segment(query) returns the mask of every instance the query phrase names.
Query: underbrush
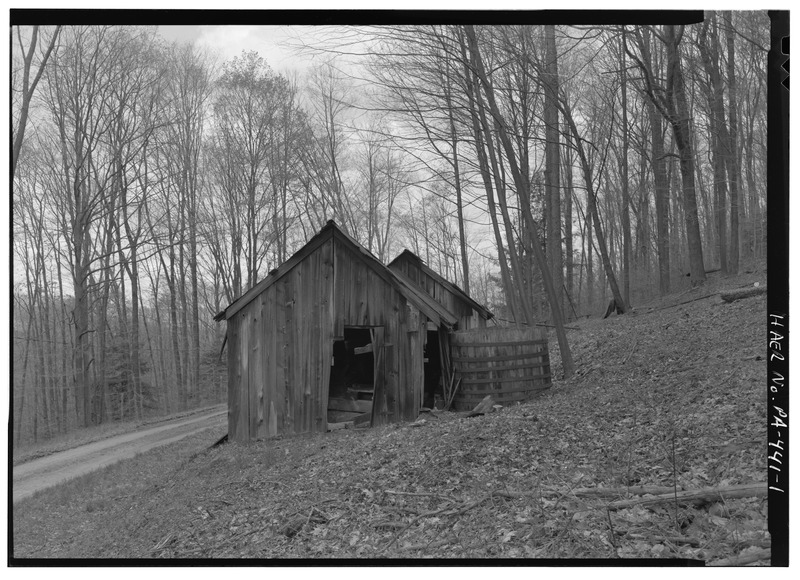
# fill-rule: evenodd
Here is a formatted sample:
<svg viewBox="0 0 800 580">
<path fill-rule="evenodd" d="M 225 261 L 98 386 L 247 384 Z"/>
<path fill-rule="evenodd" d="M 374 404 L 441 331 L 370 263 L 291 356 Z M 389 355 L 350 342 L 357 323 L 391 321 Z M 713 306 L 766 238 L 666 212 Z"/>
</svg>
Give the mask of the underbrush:
<svg viewBox="0 0 800 580">
<path fill-rule="evenodd" d="M 16 557 L 185 558 L 684 558 L 720 563 L 763 562 L 771 541 L 766 530 L 766 496 L 759 492 L 740 498 L 725 491 L 753 483 L 766 488 L 766 439 L 764 335 L 765 303 L 764 295 L 726 304 L 717 296 L 674 305 L 703 295 L 701 289 L 677 298 L 669 308 L 640 309 L 637 314 L 583 322 L 569 336 L 578 372 L 570 380 L 556 380 L 550 390 L 535 400 L 472 419 L 455 413 L 423 414 L 417 422 L 364 430 L 344 430 L 322 435 L 288 437 L 247 445 L 232 443 L 197 453 L 198 438 L 167 446 L 14 506 L 14 553 Z M 700 501 L 677 501 L 679 491 L 718 490 Z M 210 444 L 222 433 L 202 435 Z"/>
</svg>

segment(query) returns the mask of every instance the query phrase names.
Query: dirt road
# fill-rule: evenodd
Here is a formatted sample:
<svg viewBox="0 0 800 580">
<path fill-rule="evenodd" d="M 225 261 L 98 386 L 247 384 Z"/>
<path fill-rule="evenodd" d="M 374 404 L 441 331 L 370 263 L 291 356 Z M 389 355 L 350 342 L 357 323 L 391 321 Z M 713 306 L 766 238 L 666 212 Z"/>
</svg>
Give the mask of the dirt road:
<svg viewBox="0 0 800 580">
<path fill-rule="evenodd" d="M 174 442 L 204 430 L 224 424 L 227 412 L 223 406 L 202 414 L 173 420 L 167 423 L 154 427 L 113 437 L 47 456 L 13 467 L 13 503 L 25 498 L 38 491 L 94 471 L 162 445 Z"/>
</svg>

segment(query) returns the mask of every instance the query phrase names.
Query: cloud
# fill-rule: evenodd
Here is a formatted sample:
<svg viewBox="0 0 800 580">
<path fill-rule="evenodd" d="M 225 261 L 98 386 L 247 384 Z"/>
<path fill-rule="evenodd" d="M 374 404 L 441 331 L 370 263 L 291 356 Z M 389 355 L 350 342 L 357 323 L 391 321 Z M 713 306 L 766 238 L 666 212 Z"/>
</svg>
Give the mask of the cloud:
<svg viewBox="0 0 800 580">
<path fill-rule="evenodd" d="M 257 51 L 275 71 L 282 71 L 296 69 L 305 69 L 308 65 L 308 59 L 297 55 L 289 48 L 281 44 L 292 36 L 285 26 L 198 26 L 199 32 L 197 43 L 202 46 L 217 54 L 221 62 L 227 61 L 245 51 Z"/>
<path fill-rule="evenodd" d="M 200 27 L 196 26 L 170 25 L 159 25 L 158 30 L 160 35 L 169 41 L 186 42 L 193 42 L 200 36 Z"/>
</svg>

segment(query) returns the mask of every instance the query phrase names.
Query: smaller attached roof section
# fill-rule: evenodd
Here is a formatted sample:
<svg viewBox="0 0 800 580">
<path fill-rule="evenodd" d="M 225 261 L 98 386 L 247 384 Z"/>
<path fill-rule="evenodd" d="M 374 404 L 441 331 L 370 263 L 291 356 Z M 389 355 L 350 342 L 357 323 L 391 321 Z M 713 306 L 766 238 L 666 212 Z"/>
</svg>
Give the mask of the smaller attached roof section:
<svg viewBox="0 0 800 580">
<path fill-rule="evenodd" d="M 405 260 L 415 264 L 427 276 L 434 279 L 440 284 L 454 294 L 471 307 L 484 319 L 489 319 L 494 316 L 489 310 L 473 299 L 464 291 L 459 287 L 449 281 L 425 264 L 423 260 L 413 252 L 405 248 L 393 261 L 389 263 L 389 268 L 396 272 L 393 268 L 393 265 L 397 266 L 401 262 Z"/>
<path fill-rule="evenodd" d="M 277 281 L 329 239 L 334 238 L 348 246 L 363 263 L 394 288 L 438 326 L 443 324 L 451 329 L 458 320 L 456 316 L 420 289 L 402 273 L 393 271 L 383 264 L 370 252 L 342 230 L 331 219 L 309 242 L 265 278 L 243 294 L 225 309 L 214 317 L 215 321 L 227 320 L 237 313 L 266 289 Z"/>
</svg>

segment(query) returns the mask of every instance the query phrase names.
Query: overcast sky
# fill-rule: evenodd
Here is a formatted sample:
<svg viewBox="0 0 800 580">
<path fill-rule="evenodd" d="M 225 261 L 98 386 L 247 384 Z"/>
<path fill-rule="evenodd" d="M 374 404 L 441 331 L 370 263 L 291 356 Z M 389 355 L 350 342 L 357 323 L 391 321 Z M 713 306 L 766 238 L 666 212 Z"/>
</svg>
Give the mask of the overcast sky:
<svg viewBox="0 0 800 580">
<path fill-rule="evenodd" d="M 309 33 L 308 27 L 290 26 L 265 26 L 261 25 L 243 26 L 234 25 L 204 26 L 188 25 L 184 26 L 159 26 L 159 33 L 166 39 L 171 41 L 196 42 L 198 46 L 204 47 L 217 54 L 221 63 L 241 54 L 242 51 L 257 51 L 275 71 L 284 71 L 294 69 L 300 72 L 312 62 L 309 56 L 301 56 L 286 45 L 299 35 Z"/>
</svg>

